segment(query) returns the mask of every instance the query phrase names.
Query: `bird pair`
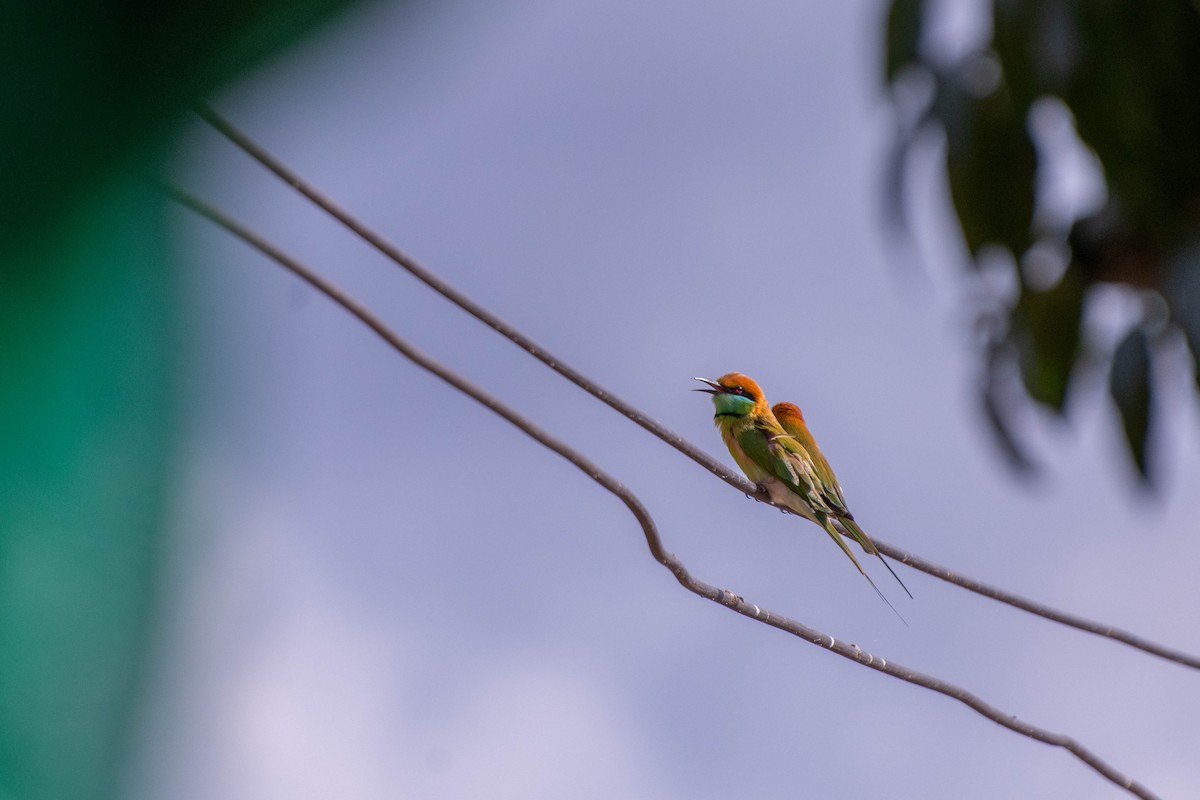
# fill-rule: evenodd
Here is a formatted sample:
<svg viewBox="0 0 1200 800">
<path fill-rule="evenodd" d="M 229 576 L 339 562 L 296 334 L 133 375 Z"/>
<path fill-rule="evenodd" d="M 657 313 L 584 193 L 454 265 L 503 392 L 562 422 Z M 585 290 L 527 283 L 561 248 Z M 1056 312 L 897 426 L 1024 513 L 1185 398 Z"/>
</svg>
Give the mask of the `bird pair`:
<svg viewBox="0 0 1200 800">
<path fill-rule="evenodd" d="M 847 506 L 842 490 L 828 462 L 821 453 L 798 407 L 791 403 L 779 403 L 771 408 L 758 384 L 744 374 L 733 372 L 714 380 L 697 378 L 711 388 L 696 390 L 711 394 L 715 410 L 714 422 L 733 458 L 746 477 L 766 491 L 772 501 L 821 526 L 839 546 L 882 598 L 887 602 L 849 547 L 843 536 L 852 537 L 867 554 L 877 556 L 910 597 L 911 593 L 883 558 L 872 541 L 857 523 Z"/>
</svg>

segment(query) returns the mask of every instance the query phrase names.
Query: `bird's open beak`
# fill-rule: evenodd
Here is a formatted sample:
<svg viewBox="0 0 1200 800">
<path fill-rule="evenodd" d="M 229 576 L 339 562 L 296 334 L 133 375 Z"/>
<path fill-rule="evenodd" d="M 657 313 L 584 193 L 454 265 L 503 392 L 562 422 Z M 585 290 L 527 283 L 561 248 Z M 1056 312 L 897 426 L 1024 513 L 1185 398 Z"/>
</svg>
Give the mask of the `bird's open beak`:
<svg viewBox="0 0 1200 800">
<path fill-rule="evenodd" d="M 710 388 L 693 389 L 695 391 L 702 392 L 711 394 L 715 394 L 724 392 L 724 388 L 717 382 L 706 378 L 697 377 L 693 379 L 706 383 Z"/>
</svg>

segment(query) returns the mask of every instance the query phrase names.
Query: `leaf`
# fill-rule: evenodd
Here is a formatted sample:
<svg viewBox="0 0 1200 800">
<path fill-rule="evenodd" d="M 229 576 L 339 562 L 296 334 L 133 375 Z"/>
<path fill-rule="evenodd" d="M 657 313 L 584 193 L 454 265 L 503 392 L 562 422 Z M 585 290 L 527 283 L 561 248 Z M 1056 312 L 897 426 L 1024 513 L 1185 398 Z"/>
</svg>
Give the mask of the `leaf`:
<svg viewBox="0 0 1200 800">
<path fill-rule="evenodd" d="M 906 238 L 910 238 L 911 232 L 905 207 L 904 198 L 908 177 L 909 157 L 920 135 L 926 131 L 930 117 L 929 110 L 920 113 L 917 120 L 908 129 L 898 129 L 885 160 L 883 191 L 883 211 L 885 220 L 894 227 L 897 232 Z"/>
<path fill-rule="evenodd" d="M 164 173 L 168 129 L 193 101 L 296 35 L 341 2 L 337 0 L 219 0 L 209 3 L 50 0 L 46 3 L 7 3 L 0 26 L 0 93 L 5 105 L 0 122 L 0 429 L 0 797 L 24 800 L 107 800 L 118 796 L 146 682 L 172 460 L 177 278 L 169 247 L 166 199 L 145 177 Z"/>
<path fill-rule="evenodd" d="M 1022 477 L 1032 475 L 1037 469 L 1037 465 L 1027 454 L 1010 429 L 1010 424 L 1001 410 L 1001 401 L 990 387 L 985 387 L 981 394 L 981 400 L 986 421 L 1006 461 L 1016 474 Z"/>
<path fill-rule="evenodd" d="M 1028 108 L 1043 94 L 1061 92 L 1061 83 L 1069 66 L 1070 38 L 1070 12 L 1062 2 L 1015 2 L 1002 0 L 992 4 L 993 39 L 991 45 L 1001 63 L 1006 82 L 1018 107 Z"/>
<path fill-rule="evenodd" d="M 1148 340 L 1141 328 L 1134 328 L 1118 346 L 1114 354 L 1110 376 L 1110 392 L 1120 413 L 1126 440 L 1142 481 L 1146 485 L 1152 485 L 1152 470 L 1149 460 L 1149 442 L 1152 419 L 1152 400 L 1151 359 Z"/>
<path fill-rule="evenodd" d="M 1005 396 L 1007 390 L 1015 388 L 1012 381 L 1007 378 L 1011 365 L 1011 356 L 1006 354 L 1007 348 L 994 344 L 987 348 L 987 363 L 980 395 L 985 418 L 1009 466 L 1020 477 L 1031 477 L 1038 469 L 1038 465 L 1030 458 L 1012 430 L 1006 409 L 1012 406 Z"/>
<path fill-rule="evenodd" d="M 975 257 L 986 244 L 1003 244 L 1016 258 L 1024 253 L 1033 241 L 1032 224 L 1035 202 L 1036 152 L 1026 127 L 1025 110 L 1015 106 L 1003 85 L 983 98 L 973 96 L 959 84 L 964 78 L 943 80 L 934 109 L 945 127 L 947 139 L 947 171 L 952 199 L 967 246 Z"/>
<path fill-rule="evenodd" d="M 1182 331 L 1185 341 L 1193 359 L 1193 377 L 1196 383 L 1196 389 L 1200 392 L 1200 244 L 1194 244 L 1182 253 L 1171 265 L 1169 274 L 1164 283 L 1164 295 L 1169 307 L 1172 318 Z"/>
<path fill-rule="evenodd" d="M 1036 292 L 1024 286 L 1012 317 L 1011 337 L 1017 345 L 1018 361 L 1023 382 L 1030 397 L 1062 413 L 1064 409 L 1073 368 L 1080 350 L 1084 289 L 1084 283 L 1076 270 L 1068 269 L 1058 284 L 1046 291 Z"/>
<path fill-rule="evenodd" d="M 104 184 L 108 171 L 154 144 L 187 107 L 347 4 L 347 0 L 217 0 L 202 3 L 171 0 L 148 2 L 50 0 L 45 3 L 5 3 L 0 28 L 0 51 L 3 55 L 0 86 L 5 112 L 0 114 L 0 171 L 4 185 L 0 199 L 0 253 L 48 235 L 57 214 L 81 207 L 87 192 Z M 0 276 L 10 262 L 0 258 Z"/>
<path fill-rule="evenodd" d="M 64 797 L 95 800 L 114 796 L 143 673 L 161 533 L 170 436 L 170 351 L 174 342 L 170 299 L 174 270 L 168 255 L 165 199 L 151 187 L 128 175 L 94 196 L 86 211 L 57 226 L 58 240 L 26 251 L 7 265 L 19 279 L 0 295 L 0 340 L 22 345 L 0 348 L 0 373 L 14 378 L 0 382 L 0 558 L 5 574 L 0 597 L 0 796 L 36 800 Z"/>
<path fill-rule="evenodd" d="M 923 10 L 923 0 L 893 0 L 887 15 L 886 32 L 885 81 L 890 84 L 905 67 L 917 62 Z"/>
<path fill-rule="evenodd" d="M 1194 145 L 1200 138 L 1200 105 L 1194 102 L 1200 77 L 1200 9 L 1185 0 L 1163 0 L 1150 5 L 1073 3 L 1075 53 L 1071 79 L 1063 96 L 1074 117 L 1080 138 L 1092 148 L 1103 165 L 1110 195 L 1117 198 L 1136 238 L 1169 251 L 1173 240 L 1197 229 L 1194 208 L 1200 186 L 1200 150 Z"/>
<path fill-rule="evenodd" d="M 1114 284 L 1156 291 L 1168 300 L 1171 322 L 1179 327 L 1193 356 L 1196 387 L 1200 392 L 1200 123 L 1200 4 L 1194 0 L 1155 0 L 1151 3 L 1081 2 L 1074 0 L 997 0 L 991 4 L 991 38 L 975 55 L 931 51 L 932 42 L 919 39 L 923 4 L 892 2 L 889 7 L 885 67 L 894 97 L 906 74 L 929 74 L 935 81 L 934 99 L 922 126 L 943 128 L 946 139 L 946 167 L 950 197 L 965 243 L 977 264 L 982 249 L 996 243 L 1021 260 L 1036 237 L 1037 154 L 1027 129 L 1029 108 L 1041 97 L 1059 97 L 1071 115 L 1077 136 L 1100 164 L 1107 194 L 1101 210 L 1076 209 L 1086 217 L 1074 220 L 1066 243 L 1071 251 L 1069 282 L 1042 293 L 1025 286 L 1009 314 L 996 325 L 1002 339 L 985 342 L 978 350 L 985 369 L 993 369 L 997 344 L 1014 346 L 1022 383 L 1031 398 L 1065 414 L 1072 376 L 1082 348 L 1079 327 L 1083 298 L 1095 285 Z M 1114 362 L 1110 388 L 1120 410 L 1127 440 L 1143 481 L 1149 481 L 1148 438 L 1152 421 L 1150 361 L 1144 332 L 1124 341 Z M 917 129 L 907 125 L 913 110 L 896 103 L 898 143 L 888 163 L 887 186 L 890 219 L 899 220 L 904 161 Z M 1012 445 L 997 384 L 1008 394 L 1010 375 L 988 387 L 984 397 L 990 424 L 1010 457 Z M 1064 148 L 1046 148 L 1047 158 L 1070 157 Z"/>
</svg>

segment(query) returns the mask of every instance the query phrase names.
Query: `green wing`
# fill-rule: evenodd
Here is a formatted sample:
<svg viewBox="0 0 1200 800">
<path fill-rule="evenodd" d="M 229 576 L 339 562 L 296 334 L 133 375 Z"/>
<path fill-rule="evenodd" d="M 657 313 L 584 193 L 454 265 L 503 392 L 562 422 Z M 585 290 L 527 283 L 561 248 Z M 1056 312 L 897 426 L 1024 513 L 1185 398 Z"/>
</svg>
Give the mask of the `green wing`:
<svg viewBox="0 0 1200 800">
<path fill-rule="evenodd" d="M 768 449 L 779 454 L 777 460 L 794 469 L 803 467 L 809 478 L 809 493 L 801 492 L 808 500 L 822 526 L 870 583 L 877 593 L 891 607 L 890 602 L 881 594 L 845 542 L 846 535 L 854 539 L 866 553 L 877 557 L 911 598 L 911 592 L 883 557 L 869 537 L 857 523 L 846 505 L 840 486 L 829 464 L 820 451 L 811 435 L 802 430 L 792 434 L 777 425 L 778 433 L 764 434 L 764 441 Z M 764 431 L 772 430 L 770 425 L 764 425 Z M 794 483 L 789 483 L 796 491 L 800 491 Z M 780 475 L 781 479 L 787 480 L 786 476 Z"/>
<path fill-rule="evenodd" d="M 814 507 L 839 517 L 850 514 L 839 487 L 827 463 L 815 446 L 810 448 L 801 440 L 781 428 L 769 440 L 772 450 L 785 469 L 800 477 L 792 482 L 806 487 L 800 492 L 809 497 Z"/>
<path fill-rule="evenodd" d="M 811 465 L 811 473 L 814 477 L 813 485 L 823 505 L 849 535 L 870 555 L 878 555 L 876 547 L 867 535 L 855 521 L 847 506 L 839 484 L 829 464 L 820 452 L 811 436 L 785 433 L 784 437 L 777 437 L 776 445 L 793 460 L 800 460 Z M 839 535 L 836 540 L 845 548 L 845 544 Z"/>
<path fill-rule="evenodd" d="M 869 537 L 854 520 L 846 505 L 839 485 L 830 467 L 813 442 L 809 451 L 801 440 L 770 420 L 754 420 L 734 430 L 734 435 L 745 454 L 767 473 L 783 482 L 805 501 L 822 527 L 870 584 L 882 600 L 895 610 L 870 577 L 847 544 L 844 535 L 849 535 L 869 554 L 878 557 L 911 598 L 911 593 L 883 558 Z"/>
<path fill-rule="evenodd" d="M 812 464 L 817 486 L 822 500 L 833 516 L 846 532 L 870 555 L 877 555 L 877 549 L 867 535 L 855 521 L 845 502 L 840 486 L 830 466 L 817 447 L 811 436 L 789 435 L 787 439 L 781 440 L 780 444 L 782 448 L 807 454 Z"/>
<path fill-rule="evenodd" d="M 820 487 L 822 495 L 833 510 L 842 515 L 850 514 L 839 483 L 830 465 L 821 452 L 812 436 L 805 431 L 799 430 L 792 430 L 790 435 L 795 446 L 807 455 Z"/>
</svg>

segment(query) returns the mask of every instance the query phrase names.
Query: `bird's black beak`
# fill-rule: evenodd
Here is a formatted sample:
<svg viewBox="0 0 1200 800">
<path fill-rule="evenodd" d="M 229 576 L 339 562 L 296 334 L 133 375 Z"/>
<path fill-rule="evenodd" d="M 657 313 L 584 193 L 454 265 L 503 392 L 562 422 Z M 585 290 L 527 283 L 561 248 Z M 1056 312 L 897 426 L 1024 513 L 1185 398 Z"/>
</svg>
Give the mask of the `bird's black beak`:
<svg viewBox="0 0 1200 800">
<path fill-rule="evenodd" d="M 703 382 L 712 388 L 706 388 L 694 389 L 694 391 L 702 392 L 712 394 L 722 393 L 726 390 L 720 384 L 715 381 L 705 378 L 697 377 L 693 379 Z"/>
</svg>

